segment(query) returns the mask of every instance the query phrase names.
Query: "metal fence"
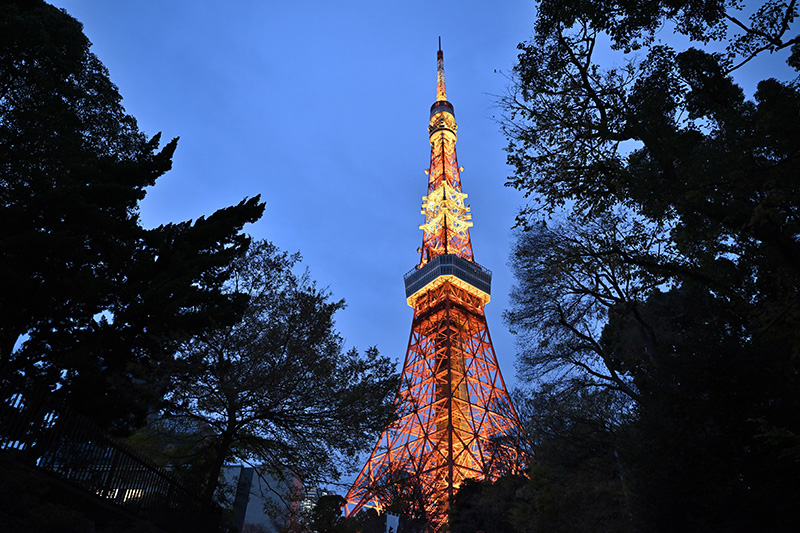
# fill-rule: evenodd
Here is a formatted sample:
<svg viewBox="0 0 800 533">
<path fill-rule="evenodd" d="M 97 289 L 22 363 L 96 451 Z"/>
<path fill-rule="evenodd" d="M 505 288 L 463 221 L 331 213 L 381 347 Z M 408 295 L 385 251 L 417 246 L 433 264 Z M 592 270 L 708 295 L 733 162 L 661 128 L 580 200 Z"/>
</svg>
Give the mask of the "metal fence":
<svg viewBox="0 0 800 533">
<path fill-rule="evenodd" d="M 202 500 L 165 469 L 155 465 L 141 454 L 107 436 L 95 424 L 73 412 L 47 392 L 34 390 L 19 382 L 0 382 L 0 451 L 18 462 L 46 471 L 75 487 L 115 505 L 169 531 L 215 531 L 219 522 L 219 511 L 204 505 Z"/>
</svg>

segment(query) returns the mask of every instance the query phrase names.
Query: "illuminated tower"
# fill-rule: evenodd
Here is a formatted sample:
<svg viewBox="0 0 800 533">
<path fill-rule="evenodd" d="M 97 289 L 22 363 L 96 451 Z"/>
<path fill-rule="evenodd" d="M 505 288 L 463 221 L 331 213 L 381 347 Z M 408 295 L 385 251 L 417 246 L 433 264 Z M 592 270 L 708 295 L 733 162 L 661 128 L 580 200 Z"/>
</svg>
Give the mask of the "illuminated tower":
<svg viewBox="0 0 800 533">
<path fill-rule="evenodd" d="M 423 232 L 420 263 L 404 277 L 407 301 L 414 310 L 411 332 L 396 404 L 397 421 L 383 432 L 372 454 L 347 495 L 346 512 L 352 516 L 365 506 L 383 510 L 399 498 L 417 504 L 410 512 L 425 518 L 433 532 L 446 523 L 450 502 L 464 479 L 494 479 L 505 473 L 519 473 L 526 464 L 519 445 L 523 438 L 517 415 L 508 396 L 489 335 L 484 309 L 490 298 L 491 272 L 474 262 L 469 230 L 472 225 L 469 205 L 465 205 L 455 147 L 457 138 L 453 107 L 446 98 L 442 49 L 437 55 L 437 98 L 431 108 L 429 131 L 431 151 L 427 196 L 423 197 L 422 212 L 426 219 L 419 227 Z"/>
</svg>

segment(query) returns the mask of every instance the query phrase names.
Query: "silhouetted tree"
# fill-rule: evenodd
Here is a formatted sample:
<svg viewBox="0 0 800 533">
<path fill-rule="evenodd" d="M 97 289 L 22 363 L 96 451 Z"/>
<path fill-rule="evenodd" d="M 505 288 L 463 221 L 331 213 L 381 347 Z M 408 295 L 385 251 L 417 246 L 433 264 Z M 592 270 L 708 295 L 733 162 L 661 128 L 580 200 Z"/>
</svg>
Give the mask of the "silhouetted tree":
<svg viewBox="0 0 800 533">
<path fill-rule="evenodd" d="M 616 451 L 618 427 L 626 421 L 618 412 L 625 401 L 621 394 L 609 389 L 591 388 L 547 382 L 539 389 L 525 396 L 516 395 L 515 403 L 530 435 L 533 452 L 526 476 L 506 476 L 494 481 L 468 481 L 459 489 L 450 513 L 450 529 L 452 533 L 482 531 L 536 532 L 540 531 L 555 532 L 589 531 L 612 533 L 632 530 L 625 496 L 626 488 Z M 611 412 L 617 418 L 608 418 Z"/>
<path fill-rule="evenodd" d="M 259 219 L 264 207 L 256 197 L 197 220 L 146 229 L 139 224 L 138 205 L 147 191 L 170 167 L 177 138 L 160 148 L 159 134 L 148 140 L 121 106 L 121 97 L 100 60 L 91 52 L 80 23 L 61 10 L 40 1 L 7 1 L 0 5 L 0 255 L 0 376 L 22 374 L 68 397 L 74 406 L 107 427 L 124 430 L 137 423 L 164 393 L 162 363 L 170 359 L 177 343 L 215 324 L 233 322 L 246 298 L 221 290 L 231 260 L 245 252 L 249 239 L 240 232 L 244 224 Z"/>
<path fill-rule="evenodd" d="M 334 329 L 334 313 L 344 306 L 344 301 L 331 301 L 329 293 L 316 287 L 306 274 L 298 275 L 292 272 L 300 256 L 286 254 L 267 241 L 254 242 L 246 256 L 235 261 L 226 288 L 231 294 L 246 294 L 250 298 L 241 321 L 197 336 L 182 346 L 178 359 L 182 367 L 167 399 L 166 419 L 195 423 L 204 435 L 204 441 L 198 444 L 197 455 L 207 457 L 205 495 L 209 499 L 216 491 L 220 470 L 226 461 L 236 459 L 263 466 L 273 472 L 296 476 L 308 483 L 339 479 L 341 466 L 352 467 L 363 447 L 372 443 L 391 417 L 397 380 L 392 362 L 372 347 L 360 354 L 354 349 L 344 352 L 342 339 Z"/>
<path fill-rule="evenodd" d="M 583 386 L 624 395 L 624 405 L 610 405 L 605 419 L 621 421 L 612 430 L 634 531 L 787 531 L 800 527 L 800 514 L 791 502 L 800 497 L 800 399 L 795 392 L 800 384 L 798 323 L 800 319 L 800 158 L 800 84 L 795 71 L 793 81 L 762 80 L 750 100 L 734 79 L 742 63 L 759 61 L 763 52 L 787 51 L 789 67 L 800 68 L 800 47 L 795 28 L 796 4 L 766 1 L 743 12 L 735 2 L 651 2 L 641 3 L 541 1 L 533 39 L 521 45 L 511 93 L 505 100 L 509 158 L 515 172 L 508 182 L 536 199 L 519 217 L 524 230 L 513 262 L 519 282 L 509 320 L 525 341 L 523 372 L 561 388 Z M 655 40 L 665 27 L 689 39 L 683 51 Z M 607 41 L 624 66 L 604 67 L 596 57 Z M 589 452 L 604 433 L 586 443 Z"/>
<path fill-rule="evenodd" d="M 309 516 L 307 522 L 307 530 L 319 533 L 354 533 L 364 530 L 365 521 L 378 521 L 377 516 L 363 512 L 353 517 L 345 517 L 342 512 L 343 507 L 345 503 L 345 499 L 339 495 L 331 494 L 320 497 Z"/>
<path fill-rule="evenodd" d="M 451 506 L 449 517 L 449 529 L 451 533 L 474 533 L 480 531 L 499 533 L 512 533 L 519 530 L 513 524 L 513 516 L 520 506 L 519 489 L 525 486 L 527 479 L 520 476 L 508 476 L 500 478 L 494 482 L 468 479 L 461 485 Z"/>
<path fill-rule="evenodd" d="M 340 495 L 327 495 L 321 497 L 318 501 L 310 516 L 306 529 L 317 533 L 384 533 L 386 517 L 377 513 L 374 509 L 366 509 L 361 511 L 354 516 L 350 517 L 343 516 L 342 509 L 346 500 Z"/>
</svg>

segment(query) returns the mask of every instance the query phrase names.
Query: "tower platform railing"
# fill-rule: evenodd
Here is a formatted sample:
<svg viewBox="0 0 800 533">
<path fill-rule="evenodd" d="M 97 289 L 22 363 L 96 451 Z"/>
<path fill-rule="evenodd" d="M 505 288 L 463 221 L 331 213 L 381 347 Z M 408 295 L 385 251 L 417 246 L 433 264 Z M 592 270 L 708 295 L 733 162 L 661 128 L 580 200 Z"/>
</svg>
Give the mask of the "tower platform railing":
<svg viewBox="0 0 800 533">
<path fill-rule="evenodd" d="M 443 254 L 436 257 L 421 267 L 416 267 L 404 275 L 404 280 L 407 299 L 441 276 L 453 276 L 474 287 L 487 295 L 491 293 L 491 287 L 492 271 L 474 262 L 463 258 L 455 254 Z"/>
</svg>

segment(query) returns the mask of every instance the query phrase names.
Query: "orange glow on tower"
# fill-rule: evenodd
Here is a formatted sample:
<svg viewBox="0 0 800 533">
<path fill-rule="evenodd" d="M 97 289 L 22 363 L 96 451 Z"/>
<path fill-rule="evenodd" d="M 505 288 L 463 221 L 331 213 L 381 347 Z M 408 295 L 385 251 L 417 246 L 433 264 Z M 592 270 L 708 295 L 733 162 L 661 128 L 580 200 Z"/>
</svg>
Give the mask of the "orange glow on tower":
<svg viewBox="0 0 800 533">
<path fill-rule="evenodd" d="M 415 311 L 396 404 L 397 420 L 383 432 L 370 457 L 348 493 L 345 511 L 350 517 L 366 506 L 382 510 L 399 501 L 406 503 L 407 512 L 426 521 L 430 531 L 438 531 L 447 521 L 449 506 L 457 489 L 465 479 L 495 479 L 504 474 L 521 472 L 526 463 L 520 446 L 524 438 L 518 418 L 505 387 L 489 334 L 484 309 L 490 298 L 491 272 L 474 262 L 469 230 L 472 225 L 470 209 L 464 202 L 467 196 L 461 190 L 460 168 L 456 156 L 457 127 L 452 104 L 447 100 L 444 76 L 443 53 L 440 48 L 437 54 L 437 95 L 430 114 L 429 137 L 431 151 L 427 195 L 423 197 L 421 213 L 424 217 L 420 263 L 404 277 L 408 303 Z"/>
</svg>

